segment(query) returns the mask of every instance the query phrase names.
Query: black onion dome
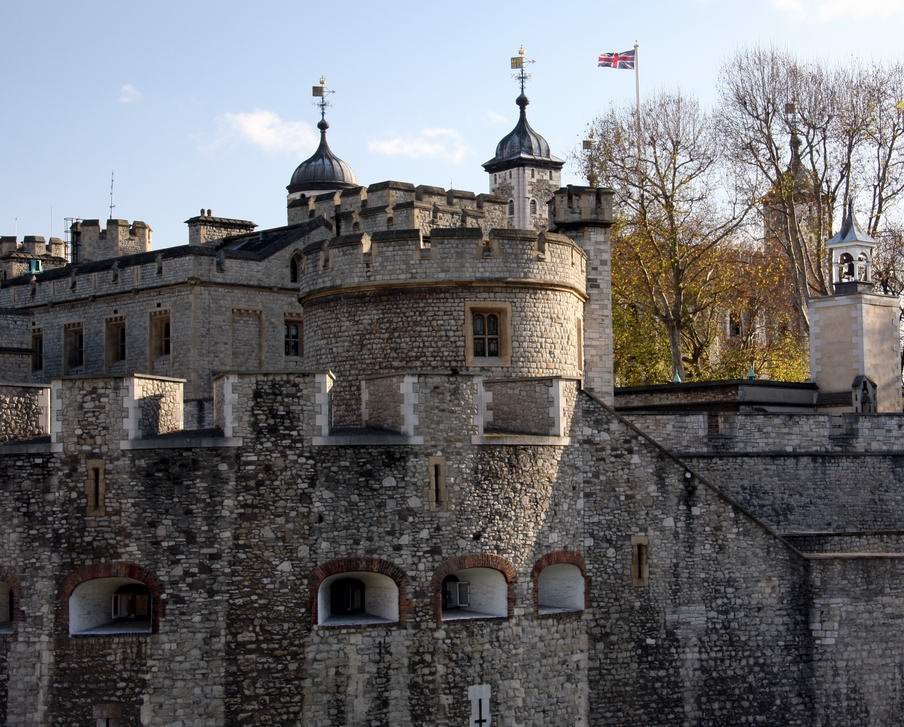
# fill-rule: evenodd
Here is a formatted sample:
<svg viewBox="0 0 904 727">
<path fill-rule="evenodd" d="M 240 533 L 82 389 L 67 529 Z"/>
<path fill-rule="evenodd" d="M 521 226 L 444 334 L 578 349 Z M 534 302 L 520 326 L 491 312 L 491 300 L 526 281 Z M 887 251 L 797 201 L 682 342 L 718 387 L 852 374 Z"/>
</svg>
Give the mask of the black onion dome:
<svg viewBox="0 0 904 727">
<path fill-rule="evenodd" d="M 353 188 L 359 186 L 351 167 L 332 152 L 326 140 L 326 131 L 330 126 L 324 119 L 317 123 L 321 133 L 321 139 L 318 147 L 314 154 L 299 165 L 296 169 L 287 188 L 290 193 L 318 190 L 323 190 Z"/>
<path fill-rule="evenodd" d="M 520 109 L 518 122 L 512 131 L 500 140 L 497 145 L 494 158 L 483 164 L 484 169 L 490 173 L 510 168 L 524 162 L 535 162 L 537 166 L 556 168 L 561 168 L 564 162 L 551 154 L 548 143 L 543 136 L 534 130 L 527 121 L 526 107 L 530 101 L 522 92 L 515 101 Z"/>
</svg>

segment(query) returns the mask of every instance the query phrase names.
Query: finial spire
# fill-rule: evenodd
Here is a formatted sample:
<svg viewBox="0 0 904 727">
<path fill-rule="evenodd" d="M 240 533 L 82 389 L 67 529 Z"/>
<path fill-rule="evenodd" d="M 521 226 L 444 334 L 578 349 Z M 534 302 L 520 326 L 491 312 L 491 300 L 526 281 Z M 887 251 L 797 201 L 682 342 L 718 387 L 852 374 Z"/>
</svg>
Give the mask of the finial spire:
<svg viewBox="0 0 904 727">
<path fill-rule="evenodd" d="M 788 117 L 791 128 L 791 136 L 790 140 L 791 154 L 791 160 L 790 167 L 792 172 L 795 173 L 799 170 L 801 162 L 800 155 L 801 140 L 798 134 L 796 106 L 792 101 L 785 104 L 785 112 Z"/>
<path fill-rule="evenodd" d="M 325 119 L 326 108 L 331 105 L 327 99 L 327 94 L 335 93 L 335 91 L 327 87 L 325 76 L 321 75 L 319 84 L 312 86 L 312 96 L 320 100 L 316 102 L 320 109 L 321 117 L 318 127 L 323 135 L 329 126 Z"/>
<path fill-rule="evenodd" d="M 511 57 L 511 69 L 519 71 L 512 76 L 519 81 L 520 87 L 520 94 L 516 102 L 523 111 L 528 102 L 525 92 L 526 82 L 531 76 L 525 72 L 525 65 L 536 62 L 532 59 L 527 59 L 525 48 L 521 44 L 517 56 Z"/>
</svg>

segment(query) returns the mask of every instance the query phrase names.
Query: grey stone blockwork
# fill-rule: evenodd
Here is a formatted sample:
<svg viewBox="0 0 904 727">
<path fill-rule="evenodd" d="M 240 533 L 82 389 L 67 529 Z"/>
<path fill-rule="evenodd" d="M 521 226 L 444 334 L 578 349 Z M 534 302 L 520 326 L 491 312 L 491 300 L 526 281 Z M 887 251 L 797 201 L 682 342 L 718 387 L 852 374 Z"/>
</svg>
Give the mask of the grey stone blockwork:
<svg viewBox="0 0 904 727">
<path fill-rule="evenodd" d="M 469 687 L 488 684 L 493 721 L 504 727 L 763 724 L 802 727 L 888 725 L 901 713 L 900 544 L 904 504 L 896 492 L 901 467 L 893 419 L 863 418 L 841 433 L 833 421 L 796 427 L 800 451 L 772 452 L 768 434 L 743 449 L 720 424 L 721 441 L 699 432 L 700 422 L 619 417 L 611 408 L 611 349 L 608 233 L 612 206 L 606 190 L 557 190 L 549 215 L 560 232 L 496 231 L 469 222 L 495 205 L 469 206 L 470 196 L 393 184 L 346 193 L 289 206 L 315 212 L 315 222 L 153 256 L 137 256 L 115 276 L 112 262 L 91 263 L 72 277 L 52 273 L 35 282 L 0 286 L 0 304 L 28 307 L 40 327 L 56 331 L 74 312 L 94 332 L 113 303 L 138 322 L 169 306 L 173 322 L 171 362 L 152 361 L 154 375 L 55 377 L 49 388 L 49 438 L 27 441 L 18 417 L 0 417 L 8 440 L 0 444 L 0 597 L 12 592 L 11 622 L 0 623 L 0 723 L 29 726 L 88 724 L 113 712 L 127 725 L 458 726 L 470 718 Z M 151 601 L 148 633 L 71 635 L 70 608 L 83 586 L 111 577 L 144 583 Z M 344 574 L 384 586 L 391 617 L 329 620 L 331 580 Z M 462 570 L 485 580 L 489 613 L 462 620 L 443 613 L 444 580 Z M 469 346 L 469 310 L 495 310 L 507 338 L 496 361 L 477 360 Z M 289 366 L 277 335 L 286 316 L 304 313 L 304 354 Z M 210 397 L 211 430 L 179 430 L 183 400 Z M 551 609 L 543 578 L 569 572 L 570 608 Z M 435 220 L 458 215 L 454 231 L 421 221 L 390 230 L 407 205 Z M 34 414 L 39 388 L 6 391 L 10 406 Z M 90 482 L 103 469 L 104 507 L 92 501 Z M 300 291 L 288 284 L 292 260 L 302 261 Z M 645 421 L 660 428 L 668 449 L 643 430 Z M 96 342 L 88 342 L 86 360 L 98 365 Z M 843 538 L 845 553 L 827 547 L 832 535 Z M 367 231 L 368 219 L 382 219 L 387 229 Z M 318 221 L 318 204 L 335 217 Z M 164 376 L 185 371 L 187 383 Z"/>
</svg>

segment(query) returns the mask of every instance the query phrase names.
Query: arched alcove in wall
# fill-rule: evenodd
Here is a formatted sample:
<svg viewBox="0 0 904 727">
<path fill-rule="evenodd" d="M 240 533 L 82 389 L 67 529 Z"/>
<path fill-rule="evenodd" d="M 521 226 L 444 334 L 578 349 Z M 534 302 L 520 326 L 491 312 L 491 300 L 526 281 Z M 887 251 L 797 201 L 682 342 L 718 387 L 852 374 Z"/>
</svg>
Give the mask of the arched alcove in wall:
<svg viewBox="0 0 904 727">
<path fill-rule="evenodd" d="M 153 598 L 147 585 L 137 580 L 125 577 L 108 577 L 88 580 L 78 584 L 69 597 L 69 630 L 71 635 L 101 635 L 147 633 L 152 632 Z"/>
<path fill-rule="evenodd" d="M 312 573 L 309 585 L 309 601 L 314 623 L 321 626 L 331 626 L 404 623 L 409 606 L 407 596 L 408 578 L 404 571 L 390 562 L 373 558 L 357 557 L 336 559 L 317 566 Z"/>
<path fill-rule="evenodd" d="M 512 588 L 515 578 L 514 569 L 508 561 L 498 556 L 487 554 L 458 556 L 443 563 L 434 575 L 432 582 L 434 606 L 437 621 L 454 621 L 485 618 L 506 618 L 512 615 L 514 596 Z"/>
<path fill-rule="evenodd" d="M 399 621 L 399 590 L 397 584 L 389 577 L 380 573 L 361 571 L 353 571 L 333 574 L 322 581 L 318 590 L 318 625 L 344 625 L 378 623 L 393 623 Z"/>
<path fill-rule="evenodd" d="M 577 612 L 589 607 L 589 581 L 586 575 L 585 561 L 579 553 L 567 551 L 555 551 L 540 558 L 533 567 L 532 575 L 535 607 L 538 614 L 543 615 L 558 613 Z"/>
</svg>

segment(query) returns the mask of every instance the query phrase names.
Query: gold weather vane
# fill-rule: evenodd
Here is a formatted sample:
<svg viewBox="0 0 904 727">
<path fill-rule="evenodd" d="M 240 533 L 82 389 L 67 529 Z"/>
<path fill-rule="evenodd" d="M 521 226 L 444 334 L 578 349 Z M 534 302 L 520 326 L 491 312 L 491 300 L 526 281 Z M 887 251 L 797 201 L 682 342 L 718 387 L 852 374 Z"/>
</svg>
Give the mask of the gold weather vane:
<svg viewBox="0 0 904 727">
<path fill-rule="evenodd" d="M 517 56 L 511 57 L 511 69 L 519 71 L 512 77 L 520 82 L 521 94 L 524 94 L 525 86 L 525 82 L 532 77 L 525 72 L 525 65 L 536 62 L 532 59 L 525 58 L 526 52 L 523 44 L 519 49 Z"/>
<path fill-rule="evenodd" d="M 327 99 L 327 94 L 335 93 L 335 91 L 327 87 L 325 76 L 320 76 L 319 84 L 312 86 L 312 97 L 320 99 L 315 103 L 319 106 L 321 113 L 321 121 L 325 120 L 325 111 L 327 107 L 331 105 Z"/>
</svg>

